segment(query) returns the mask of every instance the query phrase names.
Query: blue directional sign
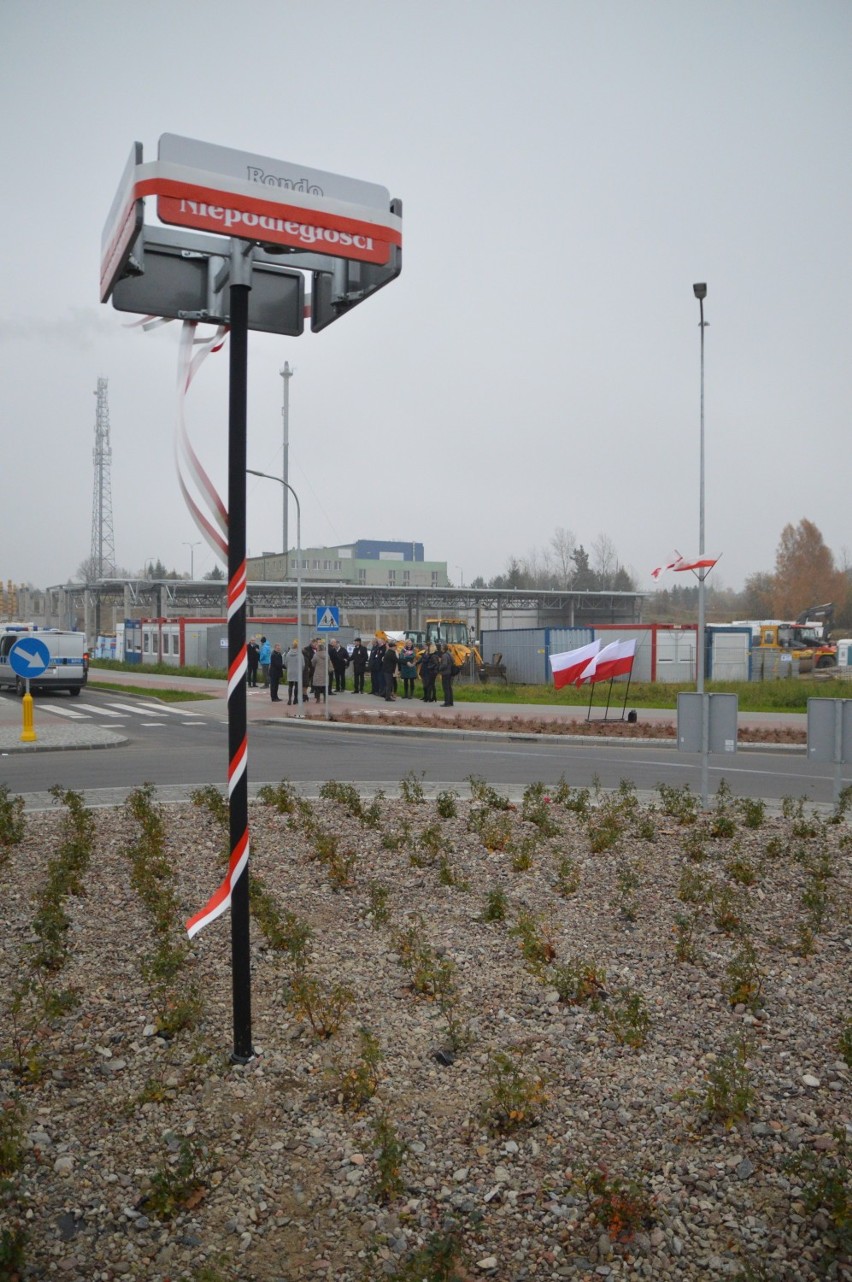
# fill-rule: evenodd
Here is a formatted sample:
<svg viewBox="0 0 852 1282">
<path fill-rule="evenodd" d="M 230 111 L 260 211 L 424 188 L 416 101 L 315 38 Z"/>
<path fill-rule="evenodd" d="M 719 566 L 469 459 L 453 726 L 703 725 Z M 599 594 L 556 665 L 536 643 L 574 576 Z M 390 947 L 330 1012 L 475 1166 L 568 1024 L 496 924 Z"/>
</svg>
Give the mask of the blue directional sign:
<svg viewBox="0 0 852 1282">
<path fill-rule="evenodd" d="M 339 632 L 340 624 L 339 618 L 340 610 L 338 606 L 324 606 L 316 606 L 316 629 L 317 633 L 330 632 Z"/>
<path fill-rule="evenodd" d="M 9 663 L 16 675 L 22 678 L 34 678 L 42 675 L 50 665 L 51 661 L 50 651 L 46 643 L 38 637 L 31 635 L 23 637 L 14 644 L 9 652 Z"/>
</svg>

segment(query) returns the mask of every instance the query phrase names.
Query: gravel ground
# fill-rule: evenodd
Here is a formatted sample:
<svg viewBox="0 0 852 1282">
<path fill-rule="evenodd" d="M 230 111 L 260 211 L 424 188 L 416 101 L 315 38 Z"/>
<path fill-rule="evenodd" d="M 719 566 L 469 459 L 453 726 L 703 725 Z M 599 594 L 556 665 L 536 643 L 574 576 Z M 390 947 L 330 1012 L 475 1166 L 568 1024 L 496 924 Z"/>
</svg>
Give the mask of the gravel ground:
<svg viewBox="0 0 852 1282">
<path fill-rule="evenodd" d="M 96 813 L 92 862 L 63 905 L 69 920 L 61 969 L 38 969 L 39 909 L 62 840 L 64 809 L 26 816 L 23 842 L 0 850 L 3 865 L 0 1061 L 0 1214 L 5 1232 L 0 1278 L 230 1282 L 421 1280 L 625 1278 L 789 1282 L 852 1277 L 847 1139 L 850 1133 L 850 830 L 803 813 L 759 820 L 753 803 L 722 803 L 696 825 L 623 797 L 592 797 L 590 816 L 579 813 L 580 795 L 552 789 L 508 810 L 484 790 L 472 801 L 419 800 L 413 779 L 402 797 L 355 806 L 351 795 L 314 800 L 290 815 L 258 802 L 251 809 L 252 867 L 264 889 L 266 937 L 256 915 L 251 929 L 254 1060 L 232 1064 L 229 915 L 196 936 L 164 998 L 152 974 L 155 922 L 127 853 L 142 831 L 128 808 Z M 209 805 L 156 807 L 167 861 L 156 884 L 175 895 L 165 934 L 180 958 L 183 920 L 202 905 L 222 875 L 223 830 Z M 197 994 L 198 1023 L 169 1035 L 158 1021 Z M 595 966 L 589 1001 L 566 1001 Z"/>
</svg>

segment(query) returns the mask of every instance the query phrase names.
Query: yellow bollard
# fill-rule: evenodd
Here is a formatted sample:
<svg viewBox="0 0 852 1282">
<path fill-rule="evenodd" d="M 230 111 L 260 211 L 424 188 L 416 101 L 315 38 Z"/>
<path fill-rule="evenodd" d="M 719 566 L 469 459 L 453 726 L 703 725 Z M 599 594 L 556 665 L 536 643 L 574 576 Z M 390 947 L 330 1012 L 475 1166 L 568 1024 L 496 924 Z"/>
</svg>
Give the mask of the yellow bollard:
<svg viewBox="0 0 852 1282">
<path fill-rule="evenodd" d="M 20 739 L 23 742 L 32 742 L 36 741 L 37 737 L 34 727 L 33 718 L 33 698 L 27 689 L 22 701 L 23 713 L 23 727 Z"/>
</svg>

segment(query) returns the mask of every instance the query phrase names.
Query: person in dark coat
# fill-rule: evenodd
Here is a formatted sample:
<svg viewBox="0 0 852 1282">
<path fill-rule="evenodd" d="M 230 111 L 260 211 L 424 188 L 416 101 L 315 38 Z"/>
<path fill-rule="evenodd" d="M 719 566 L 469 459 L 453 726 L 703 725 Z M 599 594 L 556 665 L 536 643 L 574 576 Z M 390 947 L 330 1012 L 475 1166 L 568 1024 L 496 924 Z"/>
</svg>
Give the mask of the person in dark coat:
<svg viewBox="0 0 852 1282">
<path fill-rule="evenodd" d="M 279 686 L 285 672 L 284 661 L 280 643 L 275 643 L 270 655 L 269 667 L 270 701 L 281 701 L 278 692 Z"/>
<path fill-rule="evenodd" d="M 443 700 L 442 707 L 453 707 L 453 691 L 452 687 L 454 662 L 449 647 L 445 644 L 441 653 L 438 670 L 441 679 L 443 694 Z"/>
<path fill-rule="evenodd" d="M 351 660 L 353 670 L 354 692 L 364 694 L 364 678 L 369 660 L 369 652 L 362 642 L 361 637 L 356 637 L 354 643 Z"/>
<path fill-rule="evenodd" d="M 405 641 L 402 651 L 399 656 L 399 672 L 402 679 L 404 688 L 403 697 L 407 699 L 413 698 L 416 678 L 417 674 L 416 659 L 412 641 L 410 639 Z"/>
<path fill-rule="evenodd" d="M 334 677 L 335 693 L 346 692 L 346 670 L 350 662 L 350 658 L 346 649 L 334 639 L 330 642 L 329 655 Z"/>
<path fill-rule="evenodd" d="M 421 680 L 423 684 L 423 701 L 428 703 L 437 701 L 435 689 L 438 666 L 438 658 L 435 645 L 431 643 L 421 656 L 420 669 Z"/>
<path fill-rule="evenodd" d="M 259 650 L 258 639 L 252 636 L 247 643 L 246 653 L 247 657 L 247 685 L 251 688 L 257 688 L 257 677 L 259 662 Z"/>
<path fill-rule="evenodd" d="M 377 638 L 370 652 L 369 669 L 371 680 L 371 693 L 381 697 L 384 693 L 384 676 L 382 664 L 386 646 Z"/>
<path fill-rule="evenodd" d="M 303 702 L 307 702 L 312 685 L 313 675 L 313 663 L 317 645 L 317 640 L 313 639 L 302 649 L 303 665 Z"/>
<path fill-rule="evenodd" d="M 398 665 L 398 658 L 395 643 L 391 641 L 386 648 L 382 660 L 382 668 L 384 687 L 384 697 L 386 701 L 396 701 L 396 672 Z"/>
</svg>

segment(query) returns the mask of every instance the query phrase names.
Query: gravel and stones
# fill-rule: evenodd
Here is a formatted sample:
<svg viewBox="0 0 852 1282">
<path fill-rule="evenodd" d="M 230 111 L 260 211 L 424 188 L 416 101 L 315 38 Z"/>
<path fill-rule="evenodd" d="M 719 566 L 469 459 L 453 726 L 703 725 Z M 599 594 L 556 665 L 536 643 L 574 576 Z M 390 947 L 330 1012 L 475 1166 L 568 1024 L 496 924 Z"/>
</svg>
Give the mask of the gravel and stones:
<svg viewBox="0 0 852 1282">
<path fill-rule="evenodd" d="M 33 970 L 34 910 L 59 834 L 59 811 L 27 815 L 24 842 L 0 851 L 4 892 L 0 900 L 0 1107 L 22 1107 L 21 1166 L 0 1178 L 0 1216 L 7 1235 L 25 1231 L 22 1278 L 178 1282 L 496 1278 L 503 1282 L 549 1279 L 639 1278 L 680 1282 L 725 1278 L 794 1282 L 851 1277 L 845 1138 L 850 1124 L 850 833 L 847 825 L 780 816 L 748 829 L 733 804 L 734 834 L 715 838 L 656 810 L 635 811 L 625 796 L 613 844 L 593 852 L 588 819 L 543 792 L 528 809 L 457 800 L 455 817 L 442 818 L 435 800 L 380 798 L 376 828 L 333 799 L 314 799 L 309 818 L 251 806 L 252 865 L 278 909 L 311 928 L 302 970 L 316 981 L 320 1015 L 337 985 L 352 994 L 335 1033 L 318 1037 L 297 998 L 298 962 L 251 927 L 254 1059 L 233 1064 L 229 915 L 194 939 L 181 975 L 203 998 L 199 1024 L 159 1037 L 149 966 L 154 937 L 126 855 L 139 830 L 126 808 L 96 813 L 97 841 L 82 894 L 67 898 L 69 956 L 61 972 L 36 977 L 41 989 L 73 993 L 75 1005 L 26 1024 L 27 1003 L 10 1008 Z M 185 805 L 163 811 L 180 909 L 173 940 L 223 877 L 224 832 L 206 807 Z M 710 1115 L 708 1085 L 740 1044 L 751 1096 L 741 1115 Z M 583 961 L 605 976 L 597 1004 L 561 1001 L 558 968 Z M 363 1065 L 364 1029 L 379 1044 L 378 1091 L 358 1107 L 345 1105 L 354 1071 Z M 758 992 L 731 1005 L 728 967 L 751 944 Z M 495 1062 L 516 1068 L 521 1106 L 498 1122 Z M 418 1249 L 453 1243 L 454 1272 L 407 1271 Z M 630 995 L 638 997 L 649 1024 L 638 1046 L 621 1039 Z M 847 1191 L 845 1245 L 827 1198 L 831 1173 Z M 411 967 L 412 943 L 435 975 L 445 965 L 443 987 Z M 719 899 L 735 909 L 737 928 L 717 925 Z M 565 860 L 580 877 L 574 893 L 565 893 Z M 816 866 L 822 871 L 819 921 L 812 894 Z M 166 1213 L 153 1194 L 165 1186 L 174 1195 Z M 691 961 L 678 960 L 688 921 Z M 498 890 L 505 899 L 505 919 L 492 917 Z M 693 873 L 689 900 L 682 900 L 684 871 Z"/>
</svg>

